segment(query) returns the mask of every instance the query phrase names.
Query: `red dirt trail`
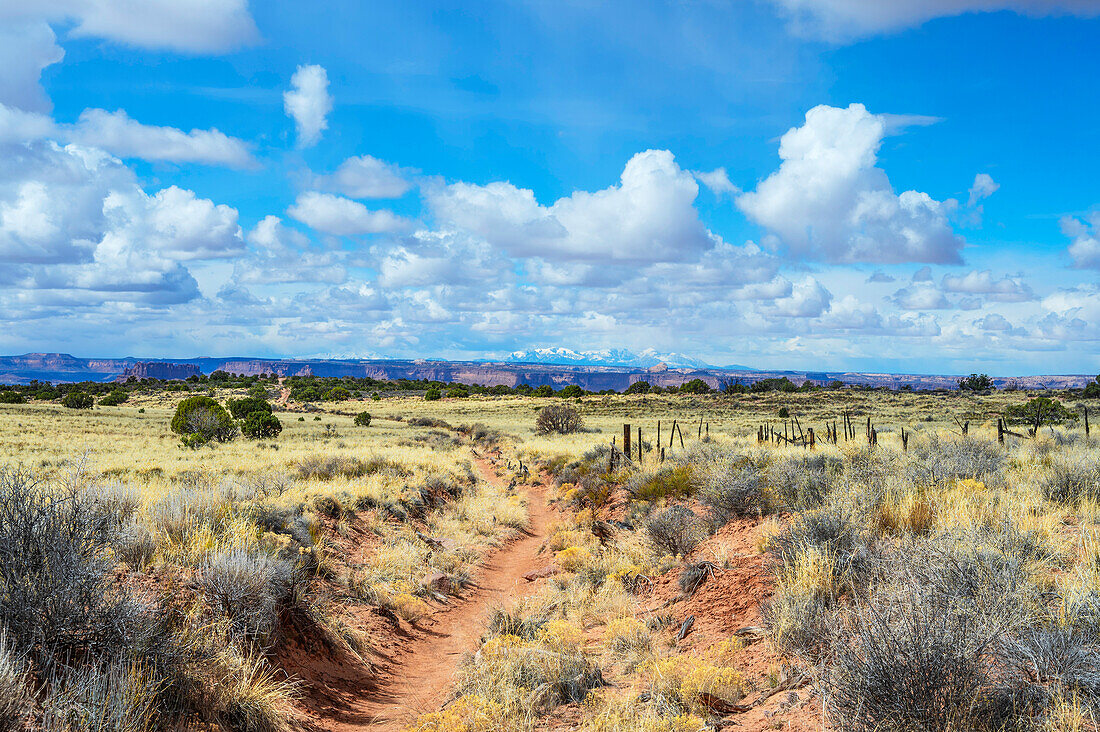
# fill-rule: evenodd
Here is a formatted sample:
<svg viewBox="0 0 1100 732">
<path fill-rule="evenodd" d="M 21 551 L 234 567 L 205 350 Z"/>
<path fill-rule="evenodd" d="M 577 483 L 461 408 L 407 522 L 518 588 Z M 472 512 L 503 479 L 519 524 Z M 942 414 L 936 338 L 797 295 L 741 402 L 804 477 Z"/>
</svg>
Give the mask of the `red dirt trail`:
<svg viewBox="0 0 1100 732">
<path fill-rule="evenodd" d="M 542 486 L 527 486 L 526 490 L 529 516 L 528 530 L 487 556 L 467 593 L 438 610 L 412 630 L 401 634 L 402 638 L 378 667 L 372 684 L 353 699 L 346 699 L 336 719 L 313 720 L 317 728 L 336 732 L 401 730 L 421 713 L 437 710 L 445 701 L 451 689 L 456 671 L 467 654 L 476 650 L 484 632 L 490 610 L 498 605 L 508 605 L 534 592 L 539 583 L 525 581 L 522 576 L 548 563 L 539 553 L 552 512 L 546 504 Z M 476 459 L 475 464 L 483 479 L 498 485 L 502 483 L 493 463 L 486 459 Z"/>
</svg>

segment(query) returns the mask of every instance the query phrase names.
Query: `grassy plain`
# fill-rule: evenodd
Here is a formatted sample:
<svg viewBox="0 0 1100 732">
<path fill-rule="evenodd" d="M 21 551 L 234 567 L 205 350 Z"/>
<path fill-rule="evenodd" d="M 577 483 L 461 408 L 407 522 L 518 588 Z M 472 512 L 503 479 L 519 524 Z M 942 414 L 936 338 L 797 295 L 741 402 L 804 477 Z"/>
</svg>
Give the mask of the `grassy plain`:
<svg viewBox="0 0 1100 732">
<path fill-rule="evenodd" d="M 304 616 L 319 635 L 368 661 L 378 640 L 347 609 L 363 606 L 415 623 L 440 596 L 426 578 L 442 575 L 456 592 L 477 575 L 482 557 L 526 524 L 523 493 L 478 478 L 470 457 L 501 450 L 501 466 L 542 465 L 560 518 L 546 535 L 546 561 L 555 571 L 528 601 L 488 618 L 484 643 L 455 679 L 456 704 L 420 719 L 413 729 L 517 730 L 538 727 L 693 732 L 732 715 L 759 729 L 782 712 L 790 729 L 819 729 L 821 722 L 849 729 L 970 729 L 996 719 L 997 728 L 1091 729 L 1100 689 L 1100 606 L 1100 471 L 1096 441 L 1084 439 L 1080 422 L 1042 429 L 1036 439 L 995 443 L 995 418 L 1032 396 L 1019 391 L 969 395 L 820 391 L 770 394 L 589 396 L 567 402 L 584 417 L 585 430 L 571 435 L 537 435 L 532 427 L 538 410 L 562 398 L 476 397 L 427 401 L 416 396 L 275 407 L 284 428 L 276 440 L 244 440 L 188 450 L 168 428 L 179 394 L 137 392 L 122 406 L 73 411 L 51 402 L 0 406 L 0 462 L 8 479 L 29 474 L 52 495 L 71 495 L 109 520 L 93 556 L 127 587 L 173 621 L 164 631 L 175 651 L 151 653 L 147 637 L 123 639 L 129 645 L 109 652 L 75 641 L 84 663 L 72 665 L 73 646 L 53 649 L 58 659 L 0 642 L 0 688 L 38 726 L 95 703 L 113 683 L 144 704 L 102 711 L 129 719 L 115 728 L 141 730 L 192 717 L 236 729 L 293 729 L 296 688 L 273 655 L 287 613 Z M 658 464 L 655 453 L 608 474 L 606 447 L 628 421 L 653 442 L 659 419 L 668 460 Z M 781 407 L 819 434 L 818 450 L 756 443 L 759 424 L 781 425 Z M 848 411 L 857 425 L 856 440 L 824 445 L 824 427 Z M 940 706 L 903 698 L 896 674 L 931 678 L 921 692 Z M 868 448 L 862 428 L 868 416 L 879 434 L 878 448 Z M 684 444 L 668 442 L 673 419 L 683 426 Z M 374 416 L 369 428 L 352 424 L 362 410 Z M 779 710 L 780 691 L 799 697 Z M 892 661 L 873 651 L 892 642 Z M 244 391 L 218 390 L 220 402 Z M 899 430 L 913 434 L 903 452 Z M 904 666 L 922 657 L 932 668 Z"/>
</svg>

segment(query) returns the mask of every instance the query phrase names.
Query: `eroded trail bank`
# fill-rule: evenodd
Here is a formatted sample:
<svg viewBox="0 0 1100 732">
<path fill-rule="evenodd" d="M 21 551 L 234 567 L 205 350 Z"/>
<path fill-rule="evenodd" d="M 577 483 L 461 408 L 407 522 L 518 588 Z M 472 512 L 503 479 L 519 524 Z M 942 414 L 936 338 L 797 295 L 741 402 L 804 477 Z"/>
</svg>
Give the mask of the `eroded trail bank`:
<svg viewBox="0 0 1100 732">
<path fill-rule="evenodd" d="M 462 596 L 453 599 L 415 627 L 402 633 L 400 640 L 377 666 L 369 686 L 360 690 L 329 718 L 312 720 L 316 728 L 342 732 L 361 729 L 380 730 L 400 730 L 421 713 L 438 709 L 450 692 L 456 672 L 465 656 L 476 649 L 485 629 L 492 608 L 512 603 L 534 592 L 538 584 L 524 580 L 524 576 L 546 564 L 547 559 L 539 554 L 552 513 L 547 507 L 542 486 L 521 486 L 527 493 L 529 520 L 528 529 L 489 555 Z M 473 461 L 482 479 L 499 485 L 502 481 L 493 463 L 485 458 Z"/>
</svg>

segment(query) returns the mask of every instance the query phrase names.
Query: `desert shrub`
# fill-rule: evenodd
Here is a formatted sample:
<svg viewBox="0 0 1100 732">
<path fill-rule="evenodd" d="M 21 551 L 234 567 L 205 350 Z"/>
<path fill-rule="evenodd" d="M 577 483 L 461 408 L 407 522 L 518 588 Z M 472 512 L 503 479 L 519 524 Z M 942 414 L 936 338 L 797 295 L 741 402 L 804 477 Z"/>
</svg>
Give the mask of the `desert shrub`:
<svg viewBox="0 0 1100 732">
<path fill-rule="evenodd" d="M 28 665 L 23 655 L 12 648 L 6 629 L 0 629 L 0 732 L 17 732 L 25 729 L 24 723 L 30 704 L 30 697 L 28 685 Z"/>
<path fill-rule="evenodd" d="M 1080 458 L 1060 457 L 1052 460 L 1050 466 L 1039 475 L 1038 484 L 1045 498 L 1055 502 L 1075 506 L 1081 499 L 1095 499 L 1100 496 L 1100 461 L 1093 457 Z"/>
<path fill-rule="evenodd" d="M 782 419 L 790 419 L 790 414 L 788 407 L 781 407 L 778 412 L 778 417 Z"/>
<path fill-rule="evenodd" d="M 547 618 L 537 615 L 526 616 L 522 613 L 500 607 L 494 607 L 491 612 L 487 630 L 489 636 L 511 635 L 526 640 L 534 640 L 542 633 L 548 622 Z"/>
<path fill-rule="evenodd" d="M 241 422 L 241 432 L 245 437 L 253 439 L 271 439 L 277 437 L 281 432 L 283 428 L 279 419 L 271 414 L 257 411 L 247 415 Z"/>
<path fill-rule="evenodd" d="M 583 428 L 583 421 L 578 411 L 572 407 L 560 404 L 552 404 L 542 408 L 537 415 L 535 429 L 538 434 L 548 434 L 552 433 L 563 434 L 571 434 Z"/>
<path fill-rule="evenodd" d="M 1015 714 L 1018 697 L 999 680 L 986 625 L 974 613 L 946 612 L 940 603 L 912 600 L 858 607 L 850 614 L 851 634 L 834 646 L 834 657 L 823 679 L 824 695 L 835 727 L 854 730 L 907 730 L 1004 729 Z"/>
<path fill-rule="evenodd" d="M 198 447 L 212 440 L 227 442 L 236 435 L 237 427 L 225 409 L 213 398 L 206 396 L 194 396 L 181 400 L 171 422 L 171 430 L 180 436 L 186 446 Z"/>
<path fill-rule="evenodd" d="M 469 392 L 467 388 L 463 386 L 453 386 L 446 391 L 445 396 L 449 398 L 465 398 L 469 397 Z"/>
<path fill-rule="evenodd" d="M 636 474 L 627 485 L 627 488 L 636 499 L 643 500 L 655 501 L 665 498 L 683 498 L 693 495 L 698 487 L 695 478 L 695 469 L 689 464 L 674 464 L 662 467 L 655 471 Z"/>
<path fill-rule="evenodd" d="M 702 485 L 698 493 L 698 498 L 708 509 L 712 529 L 717 530 L 734 517 L 759 516 L 767 507 L 764 484 L 758 470 L 751 465 L 739 466 L 728 465 L 712 466 L 707 470 L 701 472 Z"/>
<path fill-rule="evenodd" d="M 442 397 L 441 391 L 437 388 L 431 388 L 426 391 L 423 398 L 427 401 L 435 401 L 441 399 Z"/>
<path fill-rule="evenodd" d="M 280 612 L 291 598 L 294 590 L 300 579 L 297 569 L 289 561 L 278 559 L 265 553 L 237 549 L 218 553 L 210 557 L 199 573 L 197 585 L 216 614 L 228 622 L 231 633 L 242 640 L 268 642 L 277 628 Z"/>
<path fill-rule="evenodd" d="M 626 394 L 646 394 L 650 392 L 651 388 L 651 384 L 648 381 L 640 380 L 630 384 L 624 392 Z"/>
<path fill-rule="evenodd" d="M 143 570 L 153 560 L 157 547 L 156 538 L 144 523 L 136 521 L 119 526 L 111 532 L 110 545 L 118 559 L 136 570 Z"/>
<path fill-rule="evenodd" d="M 361 412 L 357 414 L 353 421 L 356 426 L 366 427 L 370 426 L 371 422 L 371 415 L 367 412 Z"/>
<path fill-rule="evenodd" d="M 583 701 L 589 690 L 604 685 L 601 670 L 590 661 L 581 648 L 582 634 L 561 620 L 551 620 L 531 639 L 509 634 L 493 635 L 488 638 L 468 665 L 459 672 L 458 691 L 480 694 L 529 718 L 561 704 Z"/>
<path fill-rule="evenodd" d="M 56 664 L 90 656 L 114 657 L 130 644 L 138 621 L 138 607 L 117 587 L 111 572 L 113 565 L 108 552 L 107 518 L 97 515 L 73 492 L 55 493 L 24 472 L 0 471 L 0 621 L 7 629 L 13 649 L 30 657 L 38 671 L 50 672 Z"/>
<path fill-rule="evenodd" d="M 943 440 L 933 435 L 925 442 L 918 444 L 909 451 L 910 459 L 908 466 L 909 478 L 916 483 L 926 485 L 941 485 L 948 482 L 968 478 L 994 484 L 1001 480 L 1001 472 L 1006 460 L 1006 453 L 995 442 L 974 438 L 953 439 Z"/>
<path fill-rule="evenodd" d="M 7 390 L 5 391 L 0 391 L 0 404 L 23 404 L 25 401 L 22 395 L 14 391 Z"/>
<path fill-rule="evenodd" d="M 386 458 L 374 457 L 367 460 L 341 455 L 313 455 L 299 461 L 294 467 L 295 476 L 303 480 L 331 480 L 337 477 L 343 477 L 348 479 L 357 478 L 378 473 L 385 473 L 399 477 L 407 477 L 411 472 L 399 462 Z"/>
<path fill-rule="evenodd" d="M 655 512 L 646 522 L 645 526 L 647 535 L 651 543 L 660 551 L 675 555 L 686 555 L 706 537 L 706 523 L 687 507 L 680 505 L 672 505 Z"/>
<path fill-rule="evenodd" d="M 1095 701 L 1100 698 L 1100 650 L 1089 636 L 1073 628 L 1033 626 L 998 644 L 997 652 L 1005 658 L 1007 666 L 1022 678 L 1028 678 L 1040 684 L 1059 688 L 1069 694 L 1079 694 Z"/>
<path fill-rule="evenodd" d="M 550 385 L 544 384 L 535 389 L 532 393 L 533 396 L 538 397 L 550 397 L 554 395 L 554 388 Z"/>
<path fill-rule="evenodd" d="M 241 399 L 230 399 L 227 403 L 228 410 L 234 419 L 243 420 L 249 415 L 257 412 L 271 415 L 273 410 L 271 405 L 264 398 L 260 397 L 249 396 Z"/>
<path fill-rule="evenodd" d="M 71 391 L 61 398 L 61 403 L 64 407 L 72 409 L 91 409 L 94 405 L 94 400 L 93 396 L 82 391 Z"/>
<path fill-rule="evenodd" d="M 117 406 L 126 402 L 130 395 L 125 391 L 121 389 L 114 389 L 108 394 L 100 399 L 99 405 L 104 406 Z"/>
<path fill-rule="evenodd" d="M 819 594 L 781 591 L 775 594 L 764 606 L 762 612 L 764 623 L 773 642 L 783 652 L 797 655 L 815 664 L 828 654 L 834 635 L 834 617 L 837 611 L 832 599 Z"/>
<path fill-rule="evenodd" d="M 786 528 L 770 542 L 768 551 L 780 565 L 788 565 L 797 561 L 800 556 L 811 550 L 818 550 L 829 556 L 840 571 L 854 571 L 861 572 L 865 570 L 867 542 L 864 517 L 846 503 L 837 503 L 815 510 L 805 511 L 789 522 Z"/>
<path fill-rule="evenodd" d="M 449 429 L 452 426 L 444 420 L 430 417 L 409 417 L 406 422 L 409 426 Z"/>
<path fill-rule="evenodd" d="M 70 670 L 54 681 L 44 702 L 41 723 L 42 732 L 107 732 L 144 732 L 158 727 L 158 710 L 162 680 L 153 670 L 140 662 L 120 660 L 102 666 L 90 665 Z"/>
<path fill-rule="evenodd" d="M 842 474 L 843 468 L 841 461 L 835 457 L 820 454 L 816 455 L 781 456 L 767 468 L 767 477 L 776 501 L 783 507 L 789 509 L 809 509 L 821 506 L 838 477 Z"/>
</svg>

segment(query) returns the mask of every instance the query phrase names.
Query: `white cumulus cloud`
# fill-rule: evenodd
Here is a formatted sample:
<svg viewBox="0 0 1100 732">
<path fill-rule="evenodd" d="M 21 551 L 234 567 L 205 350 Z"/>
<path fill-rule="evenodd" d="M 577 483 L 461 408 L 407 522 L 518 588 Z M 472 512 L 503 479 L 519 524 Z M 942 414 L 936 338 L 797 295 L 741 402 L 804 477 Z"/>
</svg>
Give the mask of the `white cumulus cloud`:
<svg viewBox="0 0 1100 732">
<path fill-rule="evenodd" d="M 481 237 L 515 257 L 645 263 L 692 260 L 713 246 L 713 240 L 699 218 L 694 204 L 699 188 L 692 174 L 680 168 L 668 150 L 650 150 L 634 155 L 624 168 L 619 184 L 596 192 L 578 191 L 547 206 L 539 205 L 533 192 L 502 181 L 483 185 L 457 183 L 429 191 L 426 200 L 438 220 Z"/>
<path fill-rule="evenodd" d="M 297 131 L 299 147 L 310 147 L 319 141 L 322 133 L 327 127 L 327 116 L 332 109 L 333 101 L 328 91 L 329 82 L 325 69 L 318 65 L 300 65 L 291 78 L 292 89 L 284 92 L 284 110 L 294 120 Z"/>
<path fill-rule="evenodd" d="M 1063 232 L 1073 240 L 1068 250 L 1075 267 L 1083 269 L 1100 269 L 1100 212 L 1095 212 L 1082 219 L 1070 216 L 1065 217 L 1060 221 Z"/>
<path fill-rule="evenodd" d="M 87 109 L 81 114 L 78 122 L 66 134 L 66 138 L 84 145 L 99 147 L 123 158 L 138 158 L 151 161 L 192 162 L 241 168 L 251 167 L 256 164 L 244 141 L 226 135 L 215 129 L 206 130 L 196 129 L 187 132 L 171 127 L 146 125 L 132 119 L 122 110 L 111 112 L 100 109 Z"/>
<path fill-rule="evenodd" d="M 837 41 L 896 31 L 917 26 L 935 18 L 955 16 L 970 13 L 1010 10 L 1026 15 L 1039 16 L 1062 14 L 1072 14 L 1090 17 L 1100 15 L 1100 8 L 1094 0 L 772 0 L 790 22 L 796 32 Z"/>
<path fill-rule="evenodd" d="M 260 36 L 248 9 L 247 0 L 39 0 L 24 2 L 16 1 L 0 3 L 0 26 L 9 21 L 43 20 L 71 23 L 70 35 L 78 37 L 97 37 L 141 48 L 164 49 L 192 53 L 210 53 L 227 51 L 256 42 Z"/>
<path fill-rule="evenodd" d="M 412 185 L 407 178 L 407 173 L 397 166 L 367 155 L 347 158 L 332 174 L 316 177 L 314 181 L 315 187 L 338 192 L 353 198 L 364 199 L 378 199 L 399 198 L 411 189 Z"/>
<path fill-rule="evenodd" d="M 878 150 L 885 133 L 885 122 L 858 103 L 843 109 L 821 105 L 808 111 L 804 126 L 790 129 L 781 139 L 779 154 L 782 161 L 779 169 L 759 184 L 756 190 L 739 196 L 737 203 L 750 219 L 777 235 L 792 255 L 832 262 L 902 263 L 907 262 L 960 263 L 959 251 L 964 242 L 956 236 L 947 219 L 948 205 L 922 192 L 909 190 L 896 195 L 884 170 L 876 166 Z"/>
<path fill-rule="evenodd" d="M 409 228 L 409 222 L 387 210 L 371 210 L 357 201 L 331 194 L 310 191 L 300 194 L 288 211 L 292 217 L 321 232 L 341 236 L 346 236 L 403 231 Z"/>
</svg>

